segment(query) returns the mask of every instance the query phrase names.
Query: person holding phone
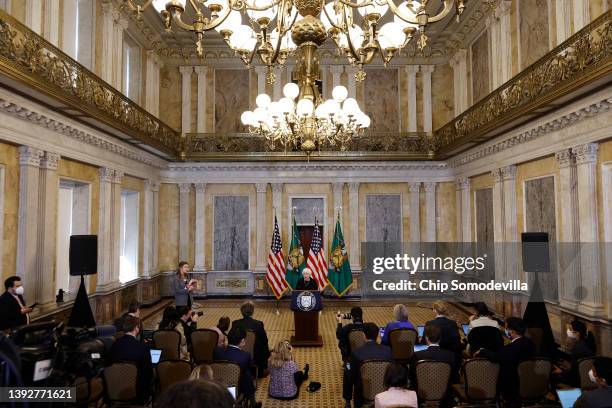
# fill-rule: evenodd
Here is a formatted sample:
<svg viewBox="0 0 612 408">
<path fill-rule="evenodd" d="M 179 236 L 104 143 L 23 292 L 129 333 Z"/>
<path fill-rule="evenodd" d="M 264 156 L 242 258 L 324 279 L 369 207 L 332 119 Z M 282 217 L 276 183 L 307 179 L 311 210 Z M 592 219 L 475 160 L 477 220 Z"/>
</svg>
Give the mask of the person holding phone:
<svg viewBox="0 0 612 408">
<path fill-rule="evenodd" d="M 196 286 L 196 282 L 188 277 L 189 267 L 188 262 L 182 261 L 178 264 L 177 273 L 173 283 L 175 302 L 176 307 L 183 306 L 191 307 L 193 303 L 193 292 Z"/>
<path fill-rule="evenodd" d="M 24 289 L 20 276 L 11 276 L 5 280 L 4 284 L 5 288 L 5 292 L 0 297 L 0 316 L 3 316 L 0 320 L 0 330 L 5 330 L 28 324 L 29 324 L 29 314 L 37 304 L 32 305 L 31 307 L 27 307 L 23 297 Z"/>
</svg>

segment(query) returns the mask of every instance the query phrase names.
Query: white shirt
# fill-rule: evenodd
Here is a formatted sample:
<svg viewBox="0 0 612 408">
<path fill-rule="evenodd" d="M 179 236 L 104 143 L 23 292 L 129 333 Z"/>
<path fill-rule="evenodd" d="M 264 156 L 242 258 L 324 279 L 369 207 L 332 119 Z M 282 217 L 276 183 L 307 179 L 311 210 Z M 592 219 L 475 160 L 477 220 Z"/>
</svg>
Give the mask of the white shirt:
<svg viewBox="0 0 612 408">
<path fill-rule="evenodd" d="M 470 321 L 469 326 L 470 330 L 476 327 L 488 326 L 498 328 L 499 330 L 499 323 L 495 320 L 488 316 L 481 316 L 477 318 Z"/>
<path fill-rule="evenodd" d="M 391 387 L 386 391 L 375 395 L 375 408 L 382 408 L 391 407 L 399 405 L 407 405 L 411 407 L 418 408 L 418 402 L 417 395 L 415 391 L 408 390 L 403 388 Z"/>
</svg>

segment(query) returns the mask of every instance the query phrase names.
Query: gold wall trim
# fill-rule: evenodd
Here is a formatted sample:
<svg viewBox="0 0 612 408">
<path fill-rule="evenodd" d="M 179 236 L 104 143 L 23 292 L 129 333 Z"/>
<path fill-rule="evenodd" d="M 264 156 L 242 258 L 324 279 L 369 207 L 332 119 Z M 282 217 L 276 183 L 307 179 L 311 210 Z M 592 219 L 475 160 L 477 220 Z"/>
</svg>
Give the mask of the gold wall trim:
<svg viewBox="0 0 612 408">
<path fill-rule="evenodd" d="M 142 108 L 83 66 L 9 15 L 0 9 L 0 73 L 46 95 L 50 96 L 71 108 L 81 112 L 111 127 L 174 157 L 180 149 L 180 137 L 178 133 Z"/>
</svg>

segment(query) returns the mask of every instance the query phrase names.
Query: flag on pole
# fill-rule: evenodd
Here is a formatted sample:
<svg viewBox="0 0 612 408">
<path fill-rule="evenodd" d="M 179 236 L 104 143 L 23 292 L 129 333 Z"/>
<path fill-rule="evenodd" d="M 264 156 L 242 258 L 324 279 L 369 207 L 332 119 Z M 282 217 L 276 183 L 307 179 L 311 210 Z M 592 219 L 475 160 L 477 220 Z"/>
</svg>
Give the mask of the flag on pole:
<svg viewBox="0 0 612 408">
<path fill-rule="evenodd" d="M 292 227 L 291 240 L 287 265 L 285 279 L 291 289 L 295 289 L 299 280 L 302 276 L 302 270 L 306 267 L 303 249 L 299 238 L 299 234 L 296 223 L 295 218 L 293 218 L 293 223 Z"/>
<path fill-rule="evenodd" d="M 284 261 L 284 257 L 282 249 L 282 245 L 276 215 L 274 221 L 274 230 L 270 249 L 268 257 L 267 270 L 266 279 L 269 285 L 277 299 L 281 298 L 288 286 L 284 277 L 286 272 Z"/>
<path fill-rule="evenodd" d="M 353 280 L 349 261 L 348 260 L 348 254 L 342 232 L 339 215 L 338 217 L 335 228 L 334 238 L 331 246 L 330 261 L 331 260 L 328 271 L 328 280 L 330 285 L 336 293 L 338 297 L 342 297 L 351 287 Z"/>
<path fill-rule="evenodd" d="M 323 243 L 318 223 L 315 217 L 315 225 L 311 244 L 306 266 L 313 272 L 313 277 L 317 283 L 319 290 L 323 290 L 327 285 L 327 264 L 324 256 Z"/>
</svg>

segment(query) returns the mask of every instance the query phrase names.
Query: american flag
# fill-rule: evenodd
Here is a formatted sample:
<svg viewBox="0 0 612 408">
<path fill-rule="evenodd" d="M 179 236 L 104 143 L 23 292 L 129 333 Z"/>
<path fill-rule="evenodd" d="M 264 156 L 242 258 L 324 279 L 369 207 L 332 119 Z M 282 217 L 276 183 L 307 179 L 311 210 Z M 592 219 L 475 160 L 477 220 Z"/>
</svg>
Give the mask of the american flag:
<svg viewBox="0 0 612 408">
<path fill-rule="evenodd" d="M 278 300 L 287 289 L 288 285 L 284 277 L 286 272 L 286 269 L 284 263 L 284 257 L 282 249 L 282 245 L 277 220 L 275 215 L 274 225 L 274 229 L 271 246 L 269 251 L 267 269 L 266 279 L 270 287 Z"/>
<path fill-rule="evenodd" d="M 319 290 L 323 290 L 328 284 L 327 277 L 327 264 L 324 256 L 323 243 L 318 223 L 318 222 L 315 218 L 315 226 L 307 261 L 307 266 L 313 273 L 313 277 L 317 283 Z"/>
</svg>

